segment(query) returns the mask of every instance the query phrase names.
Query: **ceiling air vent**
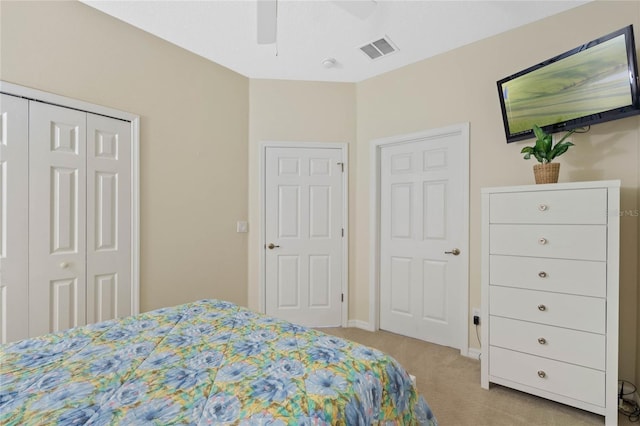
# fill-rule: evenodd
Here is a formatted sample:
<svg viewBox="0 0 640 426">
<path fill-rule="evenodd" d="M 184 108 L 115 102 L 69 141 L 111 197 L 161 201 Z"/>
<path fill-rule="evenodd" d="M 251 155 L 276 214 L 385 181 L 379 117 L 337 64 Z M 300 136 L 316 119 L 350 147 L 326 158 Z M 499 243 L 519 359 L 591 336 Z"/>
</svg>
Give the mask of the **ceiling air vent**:
<svg viewBox="0 0 640 426">
<path fill-rule="evenodd" d="M 374 60 L 379 58 L 393 53 L 398 50 L 391 41 L 388 36 L 382 38 L 369 43 L 365 45 L 360 47 L 360 50 L 366 54 L 370 59 Z"/>
</svg>

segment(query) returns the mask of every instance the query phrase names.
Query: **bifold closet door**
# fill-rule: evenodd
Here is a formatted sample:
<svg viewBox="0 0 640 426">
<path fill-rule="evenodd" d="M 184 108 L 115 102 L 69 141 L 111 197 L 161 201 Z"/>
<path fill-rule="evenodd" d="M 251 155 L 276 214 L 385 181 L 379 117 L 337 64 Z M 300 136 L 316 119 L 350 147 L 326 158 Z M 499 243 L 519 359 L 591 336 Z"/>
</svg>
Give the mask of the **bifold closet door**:
<svg viewBox="0 0 640 426">
<path fill-rule="evenodd" d="M 28 241 L 26 237 L 28 230 L 28 101 L 17 97 L 1 94 L 0 99 L 0 259 L 0 344 L 28 338 Z"/>
<path fill-rule="evenodd" d="M 132 314 L 131 249 L 131 122 L 31 101 L 29 120 L 30 139 L 29 162 L 29 221 L 29 335 L 33 336 Z"/>
<path fill-rule="evenodd" d="M 132 315 L 131 248 L 131 123 L 129 122 L 88 113 L 87 118 L 87 312 L 87 322 L 92 323 L 124 316 Z"/>
<path fill-rule="evenodd" d="M 86 324 L 86 116 L 84 112 L 31 101 L 29 119 L 29 309 L 30 314 L 29 331 L 30 337 Z"/>
</svg>

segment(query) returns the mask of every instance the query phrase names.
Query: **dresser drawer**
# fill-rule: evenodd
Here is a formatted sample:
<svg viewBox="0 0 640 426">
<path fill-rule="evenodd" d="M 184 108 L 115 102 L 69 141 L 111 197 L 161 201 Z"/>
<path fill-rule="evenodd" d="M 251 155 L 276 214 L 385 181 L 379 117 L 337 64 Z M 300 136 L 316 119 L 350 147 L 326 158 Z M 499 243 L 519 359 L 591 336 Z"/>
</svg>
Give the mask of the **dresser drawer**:
<svg viewBox="0 0 640 426">
<path fill-rule="evenodd" d="M 490 286 L 489 295 L 489 315 L 498 316 L 585 331 L 604 334 L 606 329 L 605 312 L 606 305 L 605 299 L 581 296 L 496 286 Z"/>
<path fill-rule="evenodd" d="M 492 316 L 489 318 L 490 324 L 490 345 L 532 354 L 595 369 L 605 370 L 605 349 L 606 340 L 604 335 L 573 330 L 563 328 L 516 320 Z"/>
<path fill-rule="evenodd" d="M 598 261 L 588 261 L 527 257 L 496 255 L 490 255 L 489 284 L 494 285 L 524 288 L 597 297 L 606 297 L 606 263 Z"/>
<path fill-rule="evenodd" d="M 568 224 L 607 224 L 607 218 L 607 189 L 601 188 L 585 189 L 504 193 L 490 194 L 490 223 L 515 223 Z"/>
<path fill-rule="evenodd" d="M 599 406 L 604 406 L 605 400 L 605 372 L 531 355 L 490 346 L 490 356 L 489 375 L 498 377 L 585 402 Z"/>
<path fill-rule="evenodd" d="M 601 261 L 606 261 L 607 249 L 607 228 L 603 225 L 518 225 L 494 224 L 490 227 L 490 254 L 495 254 L 540 257 Z"/>
</svg>

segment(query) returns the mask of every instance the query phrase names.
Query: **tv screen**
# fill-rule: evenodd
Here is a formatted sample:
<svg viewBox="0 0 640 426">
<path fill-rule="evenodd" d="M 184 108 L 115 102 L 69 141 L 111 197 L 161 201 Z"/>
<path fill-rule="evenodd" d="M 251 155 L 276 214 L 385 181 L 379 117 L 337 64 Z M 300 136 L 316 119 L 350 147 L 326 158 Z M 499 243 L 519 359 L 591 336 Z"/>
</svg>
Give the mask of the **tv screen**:
<svg viewBox="0 0 640 426">
<path fill-rule="evenodd" d="M 532 128 L 535 123 L 549 133 L 568 130 L 603 122 L 640 114 L 640 98 L 633 27 L 630 25 L 503 79 L 497 83 L 507 143 L 534 137 Z"/>
</svg>

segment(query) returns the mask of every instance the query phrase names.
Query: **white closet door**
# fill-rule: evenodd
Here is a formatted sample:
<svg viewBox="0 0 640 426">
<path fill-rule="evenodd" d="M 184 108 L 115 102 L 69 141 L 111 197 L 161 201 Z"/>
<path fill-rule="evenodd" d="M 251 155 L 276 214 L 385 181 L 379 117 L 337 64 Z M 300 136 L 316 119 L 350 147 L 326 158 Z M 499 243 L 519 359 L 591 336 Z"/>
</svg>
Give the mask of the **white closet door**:
<svg viewBox="0 0 640 426">
<path fill-rule="evenodd" d="M 29 156 L 30 179 L 29 184 L 29 218 L 30 222 L 29 239 L 29 305 L 30 315 L 29 334 L 33 336 L 62 330 L 86 323 L 86 247 L 86 113 L 69 109 L 31 101 L 30 107 L 29 128 L 30 135 Z"/>
<path fill-rule="evenodd" d="M 131 268 L 131 126 L 129 122 L 87 113 L 87 313 L 87 322 L 91 323 L 131 315 L 132 311 Z"/>
<path fill-rule="evenodd" d="M 3 94 L 0 98 L 0 225 L 0 343 L 5 343 L 23 339 L 28 337 L 28 218 L 28 100 Z"/>
</svg>

